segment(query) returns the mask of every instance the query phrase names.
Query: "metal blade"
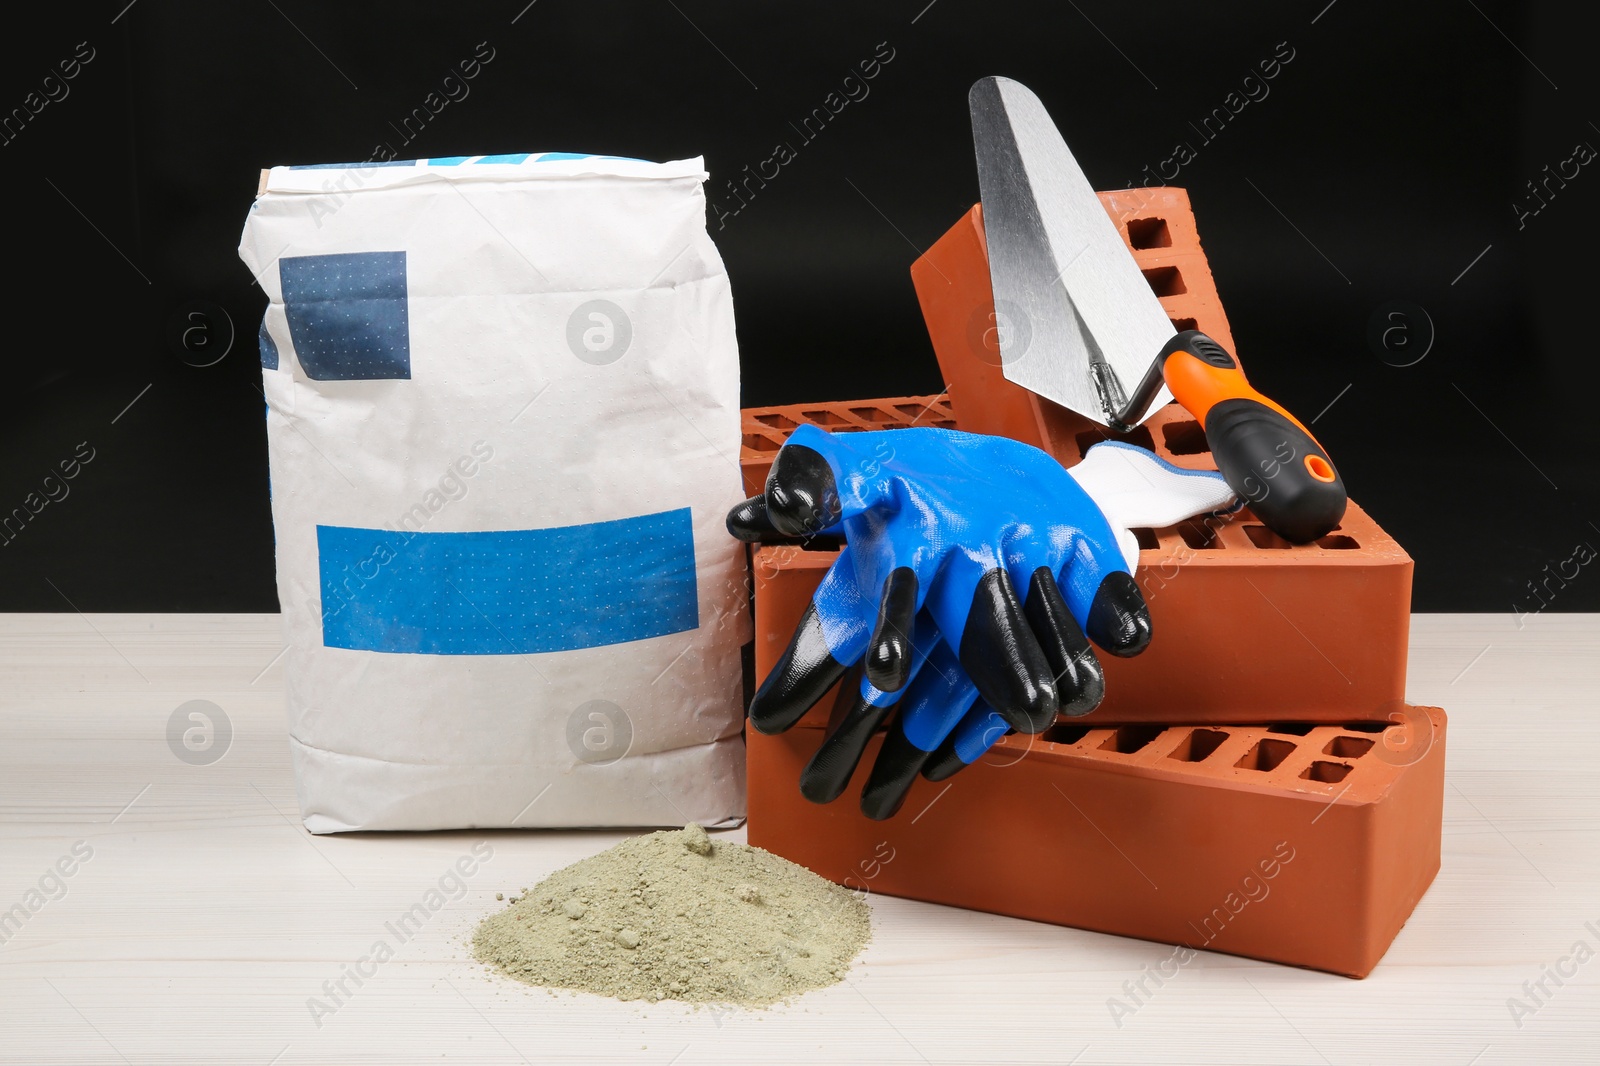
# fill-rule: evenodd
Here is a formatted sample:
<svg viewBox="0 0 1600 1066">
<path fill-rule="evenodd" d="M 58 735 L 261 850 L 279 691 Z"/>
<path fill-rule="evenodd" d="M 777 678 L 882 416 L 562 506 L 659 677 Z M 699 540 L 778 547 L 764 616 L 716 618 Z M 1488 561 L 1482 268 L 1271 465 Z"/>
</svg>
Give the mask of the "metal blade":
<svg viewBox="0 0 1600 1066">
<path fill-rule="evenodd" d="M 970 90 L 969 97 L 1004 377 L 1103 425 L 1111 425 L 1110 412 L 1121 408 L 1124 390 L 1137 385 L 1175 330 L 1094 191 L 1037 96 L 1010 78 L 982 78 Z M 1172 398 L 1164 387 L 1147 411 L 1153 411 Z"/>
</svg>

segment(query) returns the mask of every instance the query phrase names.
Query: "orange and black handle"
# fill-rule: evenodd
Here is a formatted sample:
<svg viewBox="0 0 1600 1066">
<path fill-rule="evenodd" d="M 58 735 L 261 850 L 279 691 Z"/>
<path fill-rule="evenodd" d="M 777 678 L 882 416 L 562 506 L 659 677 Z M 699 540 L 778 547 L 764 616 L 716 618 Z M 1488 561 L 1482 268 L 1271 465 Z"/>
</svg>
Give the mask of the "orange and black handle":
<svg viewBox="0 0 1600 1066">
<path fill-rule="evenodd" d="M 1149 401 L 1163 380 L 1176 399 L 1201 423 L 1220 472 L 1263 524 L 1292 543 L 1308 543 L 1336 528 L 1346 509 L 1347 496 L 1344 484 L 1326 452 L 1307 429 L 1284 408 L 1252 388 L 1235 358 L 1214 340 L 1197 330 L 1179 332 L 1166 344 L 1134 396 Z"/>
</svg>

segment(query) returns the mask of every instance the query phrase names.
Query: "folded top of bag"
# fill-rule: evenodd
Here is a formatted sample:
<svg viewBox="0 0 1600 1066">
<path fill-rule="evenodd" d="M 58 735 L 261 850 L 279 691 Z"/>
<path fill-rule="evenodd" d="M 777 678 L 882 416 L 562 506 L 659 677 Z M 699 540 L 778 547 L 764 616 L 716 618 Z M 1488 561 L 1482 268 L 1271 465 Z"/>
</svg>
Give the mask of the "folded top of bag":
<svg viewBox="0 0 1600 1066">
<path fill-rule="evenodd" d="M 659 163 L 623 157 L 562 152 L 537 152 L 406 160 L 278 166 L 265 173 L 259 192 L 304 193 L 346 193 L 440 180 L 456 182 L 603 177 L 664 180 L 689 178 L 701 183 L 708 177 L 701 157 Z"/>
</svg>

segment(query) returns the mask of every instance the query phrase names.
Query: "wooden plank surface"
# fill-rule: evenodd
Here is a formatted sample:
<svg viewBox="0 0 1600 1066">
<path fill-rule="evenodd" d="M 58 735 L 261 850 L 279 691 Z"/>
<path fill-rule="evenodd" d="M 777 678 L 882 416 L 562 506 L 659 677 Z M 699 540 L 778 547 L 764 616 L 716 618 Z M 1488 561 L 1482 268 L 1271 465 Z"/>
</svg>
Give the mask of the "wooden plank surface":
<svg viewBox="0 0 1600 1066">
<path fill-rule="evenodd" d="M 1600 947 L 1600 616 L 1417 616 L 1412 629 L 1410 700 L 1444 706 L 1451 716 L 1442 872 L 1383 963 L 1365 982 L 1203 953 L 1119 1018 L 1108 1003 L 1172 952 L 1159 945 L 888 898 L 872 898 L 875 938 L 845 983 L 763 1013 L 635 1004 L 536 990 L 497 978 L 470 960 L 462 940 L 502 890 L 508 894 L 622 838 L 616 832 L 468 832 L 311 838 L 299 825 L 285 734 L 277 616 L 0 615 L 0 910 L 35 903 L 19 929 L 0 929 L 0 1063 L 700 1063 L 1453 1063 L 1600 1062 L 1600 964 L 1575 946 Z M 344 973 L 478 840 L 494 849 L 465 890 L 358 985 Z M 190 699 L 220 706 L 233 732 L 223 756 L 208 764 L 182 761 L 167 744 L 168 719 Z M 342 977 L 350 994 L 326 1015 L 312 1009 Z"/>
</svg>

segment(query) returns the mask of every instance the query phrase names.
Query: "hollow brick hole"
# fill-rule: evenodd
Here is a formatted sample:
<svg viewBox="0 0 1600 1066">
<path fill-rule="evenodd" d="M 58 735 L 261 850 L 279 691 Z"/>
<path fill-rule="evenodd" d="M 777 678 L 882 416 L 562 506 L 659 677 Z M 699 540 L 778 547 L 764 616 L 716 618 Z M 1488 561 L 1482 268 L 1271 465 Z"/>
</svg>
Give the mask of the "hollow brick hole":
<svg viewBox="0 0 1600 1066">
<path fill-rule="evenodd" d="M 1299 776 L 1303 779 L 1324 783 L 1337 783 L 1343 781 L 1351 771 L 1352 767 L 1343 763 L 1324 761 L 1319 760 L 1310 764 Z"/>
<path fill-rule="evenodd" d="M 1375 742 L 1371 739 L 1366 737 L 1336 736 L 1323 748 L 1323 753 L 1334 757 L 1354 759 L 1363 756 L 1373 747 Z"/>
<path fill-rule="evenodd" d="M 1219 730 L 1203 729 L 1192 729 L 1180 742 L 1167 757 L 1184 762 L 1201 762 L 1214 753 L 1228 738 L 1230 734 Z"/>
<path fill-rule="evenodd" d="M 1100 746 L 1100 750 L 1128 754 L 1137 752 L 1146 746 L 1164 731 L 1165 726 L 1157 724 L 1132 724 L 1119 727 Z"/>
<path fill-rule="evenodd" d="M 1235 765 L 1238 768 L 1265 772 L 1273 770 L 1294 752 L 1296 745 L 1289 741 L 1269 739 L 1258 740 Z"/>
<path fill-rule="evenodd" d="M 1153 217 L 1129 219 L 1127 223 L 1127 230 L 1132 248 L 1143 249 L 1172 247 L 1172 240 L 1170 230 L 1165 218 Z"/>
</svg>

